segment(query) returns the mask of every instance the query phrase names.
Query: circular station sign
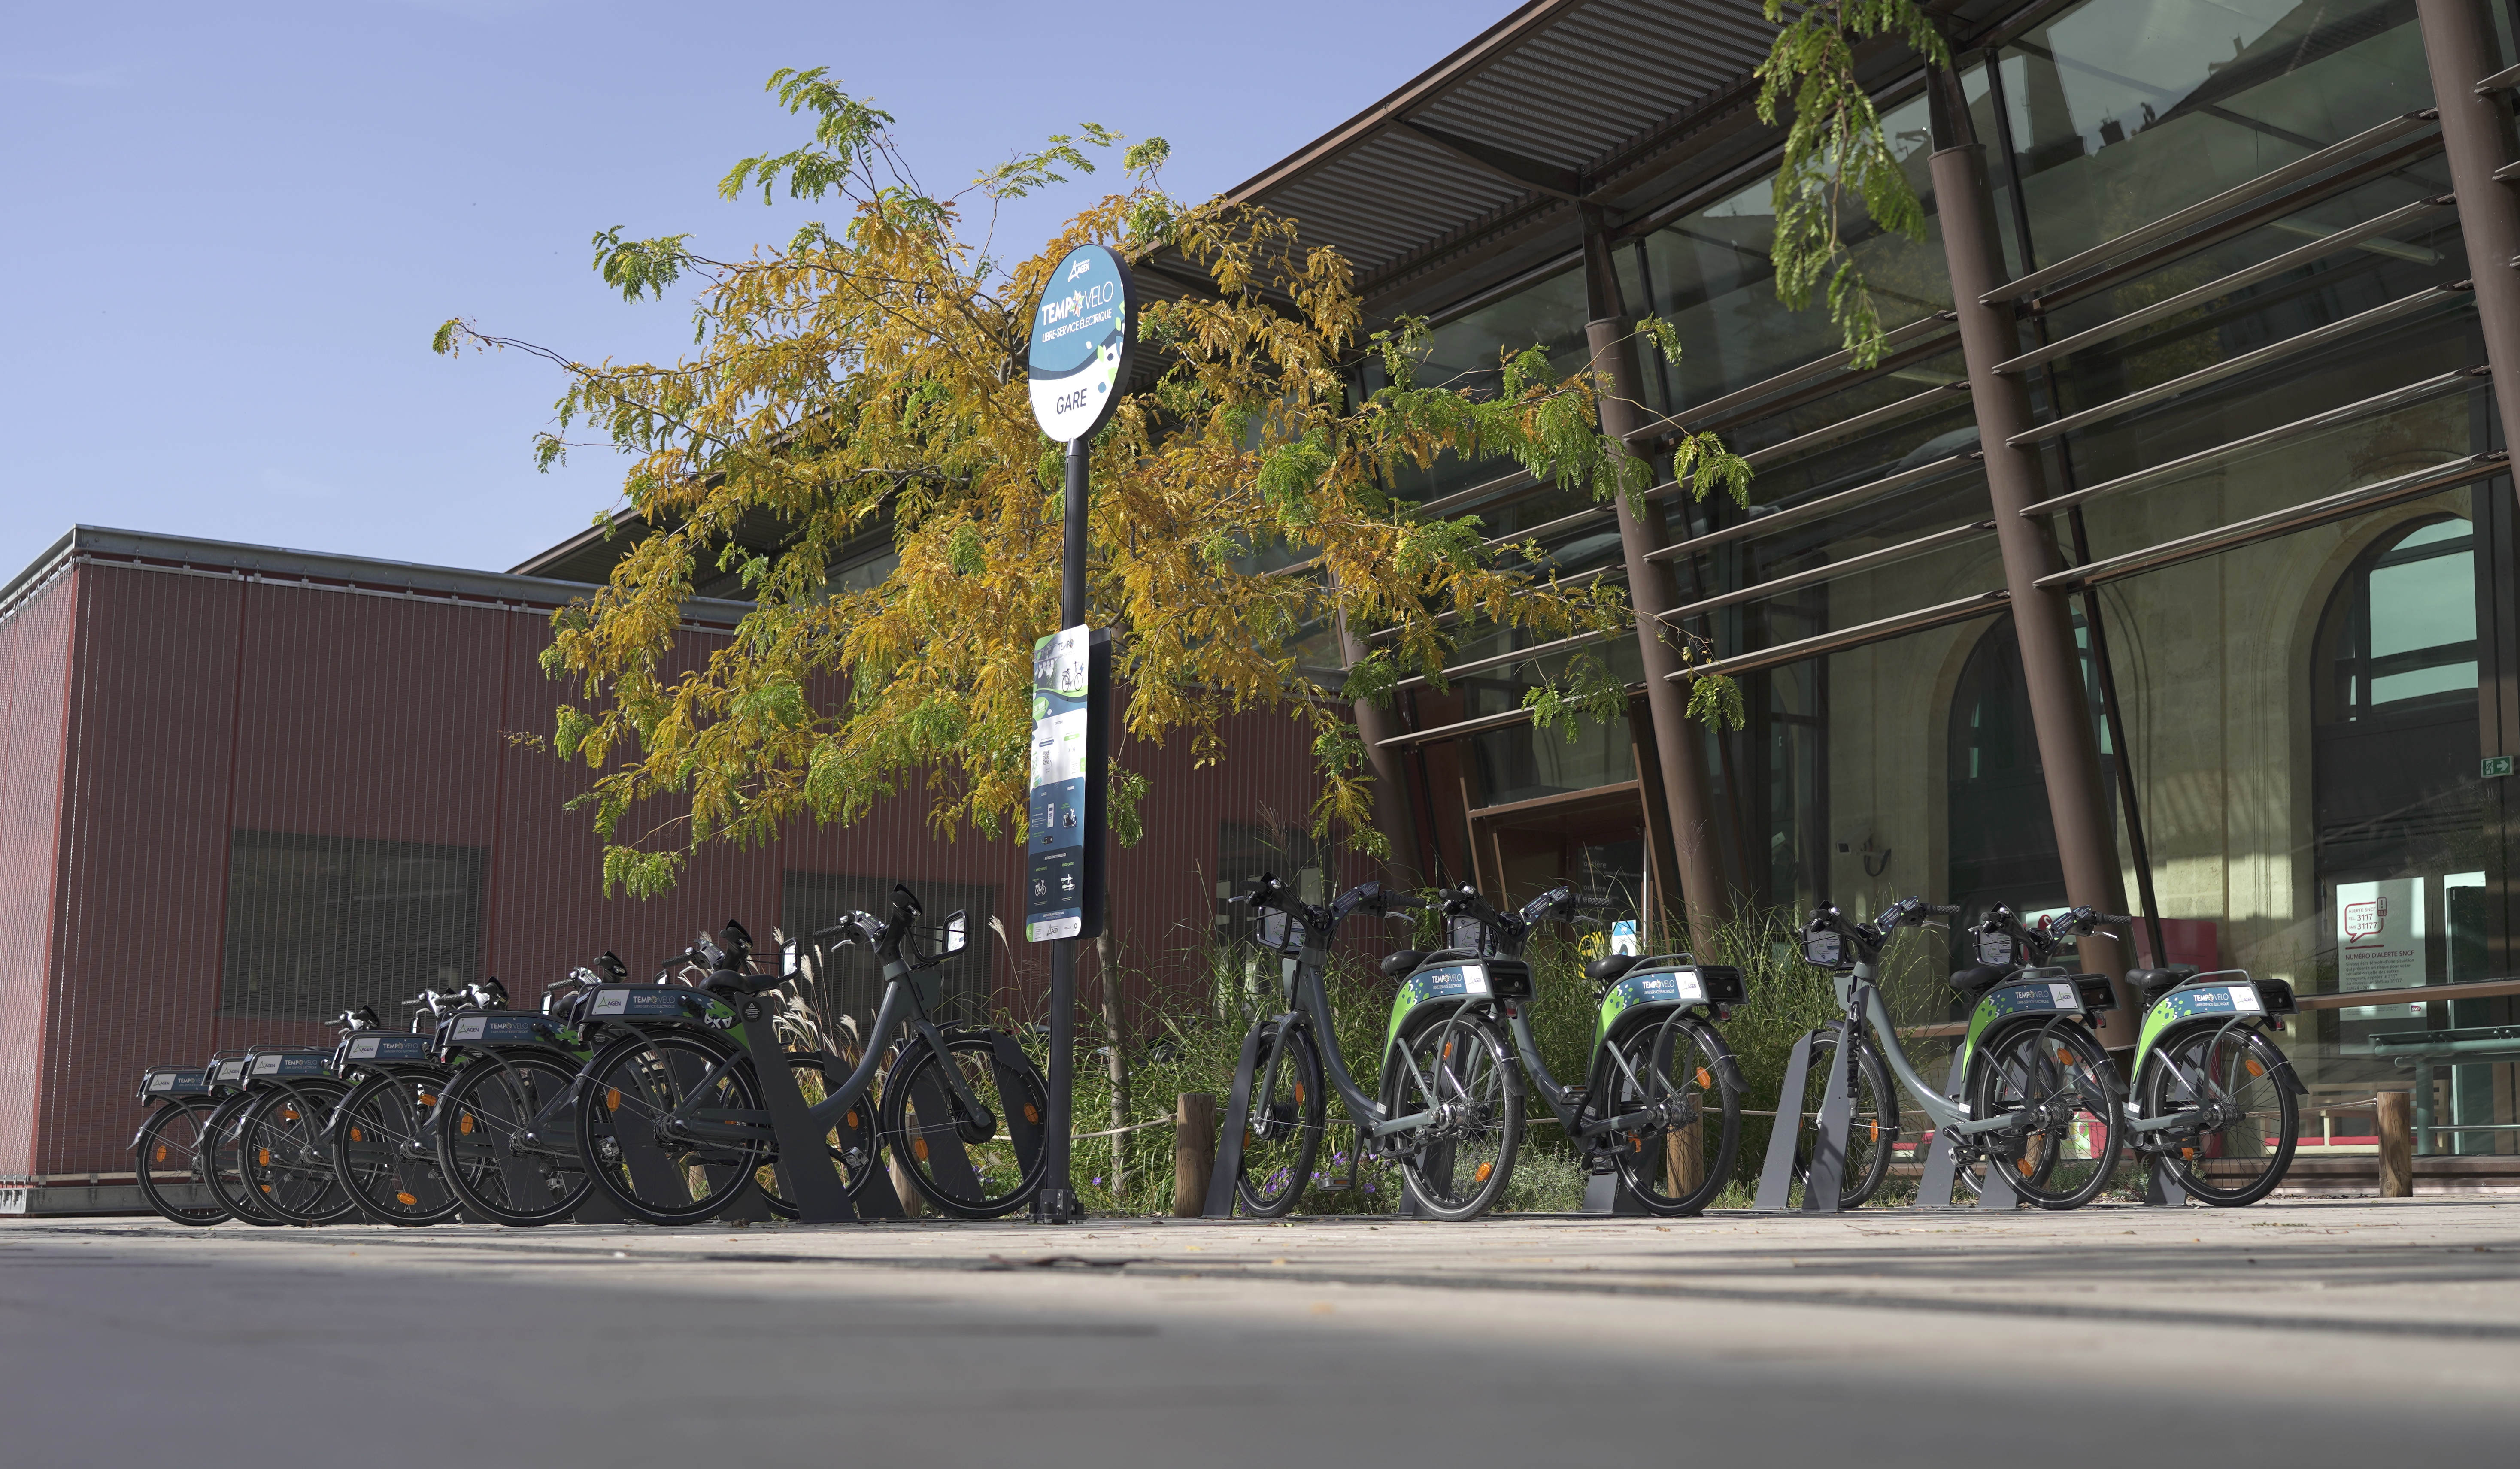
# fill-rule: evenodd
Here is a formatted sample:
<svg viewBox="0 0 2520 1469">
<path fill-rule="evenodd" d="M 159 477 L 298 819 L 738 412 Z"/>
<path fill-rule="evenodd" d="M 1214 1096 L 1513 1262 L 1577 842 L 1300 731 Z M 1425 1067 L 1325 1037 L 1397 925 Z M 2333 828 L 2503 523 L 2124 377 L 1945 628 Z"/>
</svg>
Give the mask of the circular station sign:
<svg viewBox="0 0 2520 1469">
<path fill-rule="evenodd" d="M 1105 423 L 1117 401 L 1130 360 L 1135 312 L 1134 287 L 1128 267 L 1112 250 L 1097 244 L 1075 248 L 1058 264 L 1036 309 L 1030 340 L 1028 378 L 1031 403 L 1039 425 L 1052 440 L 1067 444 L 1091 434 Z"/>
</svg>

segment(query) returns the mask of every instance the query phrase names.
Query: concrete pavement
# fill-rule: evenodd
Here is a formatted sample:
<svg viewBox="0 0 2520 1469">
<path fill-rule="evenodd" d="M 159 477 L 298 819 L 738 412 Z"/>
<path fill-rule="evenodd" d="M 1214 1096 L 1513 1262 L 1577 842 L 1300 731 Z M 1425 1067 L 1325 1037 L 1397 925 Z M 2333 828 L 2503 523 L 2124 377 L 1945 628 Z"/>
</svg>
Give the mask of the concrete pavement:
<svg viewBox="0 0 2520 1469">
<path fill-rule="evenodd" d="M 1361 1218 L 1288 1224 L 1106 1220 L 1060 1230 L 1014 1224 L 646 1228 L 203 1229 L 113 1219 L 0 1222 L 0 1430 L 13 1465 L 125 1463 L 135 1449 L 203 1467 L 320 1460 L 368 1465 L 720 1465 L 792 1454 L 836 1464 L 1252 1465 L 1325 1461 L 1484 1465 L 1861 1460 L 1870 1463 L 2388 1462 L 2410 1453 L 2510 1463 L 2520 1441 L 2520 1199 L 2276 1200 L 2249 1209 L 1935 1216 L 1877 1210 L 1829 1220 L 1728 1215 L 1665 1223 L 1509 1217 L 1458 1225 Z"/>
</svg>

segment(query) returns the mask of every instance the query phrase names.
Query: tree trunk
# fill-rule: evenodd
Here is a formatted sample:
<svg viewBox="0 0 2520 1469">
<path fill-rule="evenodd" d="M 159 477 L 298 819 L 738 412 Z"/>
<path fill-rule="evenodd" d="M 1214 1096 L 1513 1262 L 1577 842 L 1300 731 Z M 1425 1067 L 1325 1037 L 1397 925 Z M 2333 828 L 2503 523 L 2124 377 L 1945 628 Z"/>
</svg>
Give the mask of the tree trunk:
<svg viewBox="0 0 2520 1469">
<path fill-rule="evenodd" d="M 1102 987 L 1107 1071 L 1111 1089 L 1110 1127 L 1116 1130 L 1128 1126 L 1128 1077 L 1124 1046 L 1126 1033 L 1122 980 L 1115 961 L 1115 943 L 1106 926 L 1105 931 L 1094 940 Z M 1115 1200 L 1125 1200 L 1128 1186 L 1126 1150 L 1129 1135 L 1115 1132 L 1111 1139 L 1113 1160 L 1109 1178 L 1110 1193 Z"/>
</svg>

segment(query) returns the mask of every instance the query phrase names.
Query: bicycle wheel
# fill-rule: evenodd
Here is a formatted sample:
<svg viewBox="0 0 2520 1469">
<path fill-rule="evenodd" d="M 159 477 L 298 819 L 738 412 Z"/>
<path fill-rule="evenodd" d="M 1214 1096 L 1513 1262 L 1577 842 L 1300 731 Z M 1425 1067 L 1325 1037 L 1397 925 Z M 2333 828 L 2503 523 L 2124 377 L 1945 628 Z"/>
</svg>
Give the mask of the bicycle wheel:
<svg viewBox="0 0 2520 1469">
<path fill-rule="evenodd" d="M 447 1184 L 429 1130 L 429 1110 L 450 1079 L 443 1073 L 372 1074 L 355 1085 L 341 1102 L 332 1135 L 333 1167 L 361 1214 L 371 1223 L 407 1226 L 434 1224 L 455 1217 L 461 1203 Z"/>
<path fill-rule="evenodd" d="M 1258 1219 L 1278 1219 L 1294 1210 L 1310 1180 L 1325 1128 L 1326 1106 L 1322 1062 L 1308 1028 L 1288 1020 L 1264 1039 L 1255 1069 L 1249 1113 L 1244 1129 L 1235 1194 L 1245 1216 Z"/>
<path fill-rule="evenodd" d="M 336 1108 L 348 1090 L 345 1084 L 326 1076 L 294 1080 L 260 1095 L 240 1120 L 241 1167 L 247 1184 L 264 1207 L 288 1224 L 329 1225 L 355 1217 L 358 1210 L 333 1166 L 329 1127 Z"/>
<path fill-rule="evenodd" d="M 943 1212 L 971 1220 L 1000 1217 L 1027 1203 L 1040 1184 L 1042 1165 L 1039 1128 L 1048 1111 L 1046 1084 L 1028 1060 L 1015 1053 L 1011 1061 L 988 1032 L 948 1035 L 944 1057 L 921 1040 L 895 1062 L 882 1090 L 882 1138 L 919 1191 Z M 949 1065 L 980 1111 L 975 1116 L 948 1080 Z"/>
<path fill-rule="evenodd" d="M 255 1093 L 238 1092 L 221 1099 L 204 1123 L 203 1180 L 212 1197 L 231 1218 L 255 1226 L 277 1226 L 285 1223 L 260 1203 L 245 1180 L 242 1165 L 240 1123 L 246 1110 L 258 1098 Z"/>
<path fill-rule="evenodd" d="M 2195 1110 L 2205 1113 L 2196 1129 L 2168 1135 L 2166 1161 L 2182 1188 L 2192 1196 L 2218 1207 L 2253 1204 L 2284 1178 L 2299 1138 L 2297 1097 L 2278 1080 L 2280 1055 L 2265 1036 L 2252 1030 L 2230 1033 L 2199 1027 L 2147 1056 L 2141 1094 L 2146 1119 Z"/>
<path fill-rule="evenodd" d="M 598 1184 L 628 1216 L 660 1225 L 693 1224 L 716 1217 L 755 1184 L 755 1175 L 771 1151 L 766 1122 L 747 1057 L 724 1064 L 730 1054 L 723 1045 L 693 1034 L 664 1031 L 629 1036 L 608 1047 L 590 1063 L 576 1109 L 580 1157 Z M 672 1120 L 678 1112 L 741 1113 L 758 1121 L 760 1132 L 738 1141 L 683 1135 Z"/>
<path fill-rule="evenodd" d="M 824 1136 L 825 1154 L 853 1201 L 881 1169 L 876 1123 L 877 1105 L 869 1096 L 862 1096 L 832 1124 Z M 807 1107 L 819 1105 L 829 1097 L 832 1087 L 822 1054 L 818 1053 L 788 1053 L 788 1066 Z M 796 1218 L 799 1211 L 781 1191 L 777 1166 L 766 1165 L 757 1171 L 757 1180 L 769 1208 L 781 1218 Z M 792 1162 L 783 1159 L 780 1166 L 793 1166 Z"/>
<path fill-rule="evenodd" d="M 1382 1094 L 1385 1117 L 1395 1119 L 1424 1112 L 1431 1118 L 1409 1138 L 1411 1148 L 1400 1160 L 1404 1186 L 1423 1215 L 1450 1221 L 1470 1220 L 1494 1206 L 1508 1184 L 1516 1157 L 1524 1122 L 1521 1091 L 1512 1056 L 1497 1018 L 1483 1011 L 1443 1017 L 1401 1039 L 1395 1053 L 1387 1062 Z"/>
<path fill-rule="evenodd" d="M 564 1058 L 537 1051 L 476 1053 L 457 1070 L 428 1116 L 441 1179 L 469 1218 L 526 1228 L 570 1220 L 594 1184 L 577 1152 L 575 1131 L 565 1106 L 577 1070 Z"/>
<path fill-rule="evenodd" d="M 139 1133 L 134 1148 L 137 1180 L 145 1200 L 162 1217 L 176 1224 L 201 1226 L 228 1221 L 230 1214 L 214 1201 L 203 1203 L 207 1189 L 202 1176 L 204 1125 L 216 1105 L 206 1098 L 169 1101 L 154 1113 Z"/>
<path fill-rule="evenodd" d="M 1901 1128 L 1897 1096 L 1883 1062 L 1868 1039 L 1859 1039 L 1850 1061 L 1850 1122 L 1838 1202 L 1842 1209 L 1860 1208 L 1877 1191 L 1886 1177 Z M 1831 1066 L 1839 1064 L 1839 1031 L 1833 1027 L 1815 1033 L 1803 1102 L 1802 1123 L 1794 1159 L 1794 1177 L 1807 1185 L 1810 1180 L 1811 1161 Z"/>
<path fill-rule="evenodd" d="M 1985 1168 L 2008 1168 L 2012 1188 L 2022 1200 L 2050 1211 L 2076 1208 L 2096 1196 L 2107 1183 L 2124 1141 L 2116 1071 L 2095 1039 L 2080 1024 L 2021 1025 L 1995 1041 L 1970 1066 L 1971 1116 L 1983 1119 L 2018 1113 L 2025 1117 L 2021 1129 L 1980 1135 Z"/>
<path fill-rule="evenodd" d="M 1702 1211 L 1730 1181 L 1739 1142 L 1739 1100 L 1727 1051 L 1709 1025 L 1677 1013 L 1661 1024 L 1634 1031 L 1617 1048 L 1626 1066 L 1619 1072 L 1609 1116 L 1652 1107 L 1662 1112 L 1665 1119 L 1625 1135 L 1611 1155 L 1630 1193 L 1654 1215 L 1690 1216 Z"/>
</svg>

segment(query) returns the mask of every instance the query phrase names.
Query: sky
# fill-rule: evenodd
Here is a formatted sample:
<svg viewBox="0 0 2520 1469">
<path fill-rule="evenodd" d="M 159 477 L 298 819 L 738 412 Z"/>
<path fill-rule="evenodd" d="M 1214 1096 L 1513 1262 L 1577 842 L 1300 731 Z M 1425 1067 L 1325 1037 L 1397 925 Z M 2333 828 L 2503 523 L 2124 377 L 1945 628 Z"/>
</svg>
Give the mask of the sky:
<svg viewBox="0 0 2520 1469">
<path fill-rule="evenodd" d="M 1283 0 L 1265 8 L 1111 0 L 1064 8 L 1002 3 L 588 3 L 584 0 L 335 0 L 322 4 L 85 4 L 13 7 L 0 66 L 1 278 L 11 283 L 0 335 L 0 582 L 17 574 L 74 523 L 499 570 L 577 532 L 619 504 L 620 460 L 591 449 L 537 474 L 529 451 L 562 386 L 558 369 L 518 352 L 448 360 L 428 351 L 431 331 L 450 316 L 587 361 L 670 359 L 691 350 L 690 294 L 628 306 L 593 276 L 590 236 L 616 224 L 633 238 L 691 231 L 695 249 L 722 258 L 786 238 L 832 207 L 719 200 L 714 186 L 736 159 L 803 143 L 806 129 L 761 89 L 777 67 L 820 66 L 896 116 L 895 134 L 927 187 L 940 193 L 1083 120 L 1174 145 L 1166 188 L 1194 199 L 1234 186 L 1361 111 L 1510 11 L 1514 0 Z M 998 242 L 1039 241 L 1103 189 L 1093 179 L 1009 207 Z M 1044 83 L 1045 63 L 1085 47 L 1107 59 L 1085 95 Z"/>
</svg>

